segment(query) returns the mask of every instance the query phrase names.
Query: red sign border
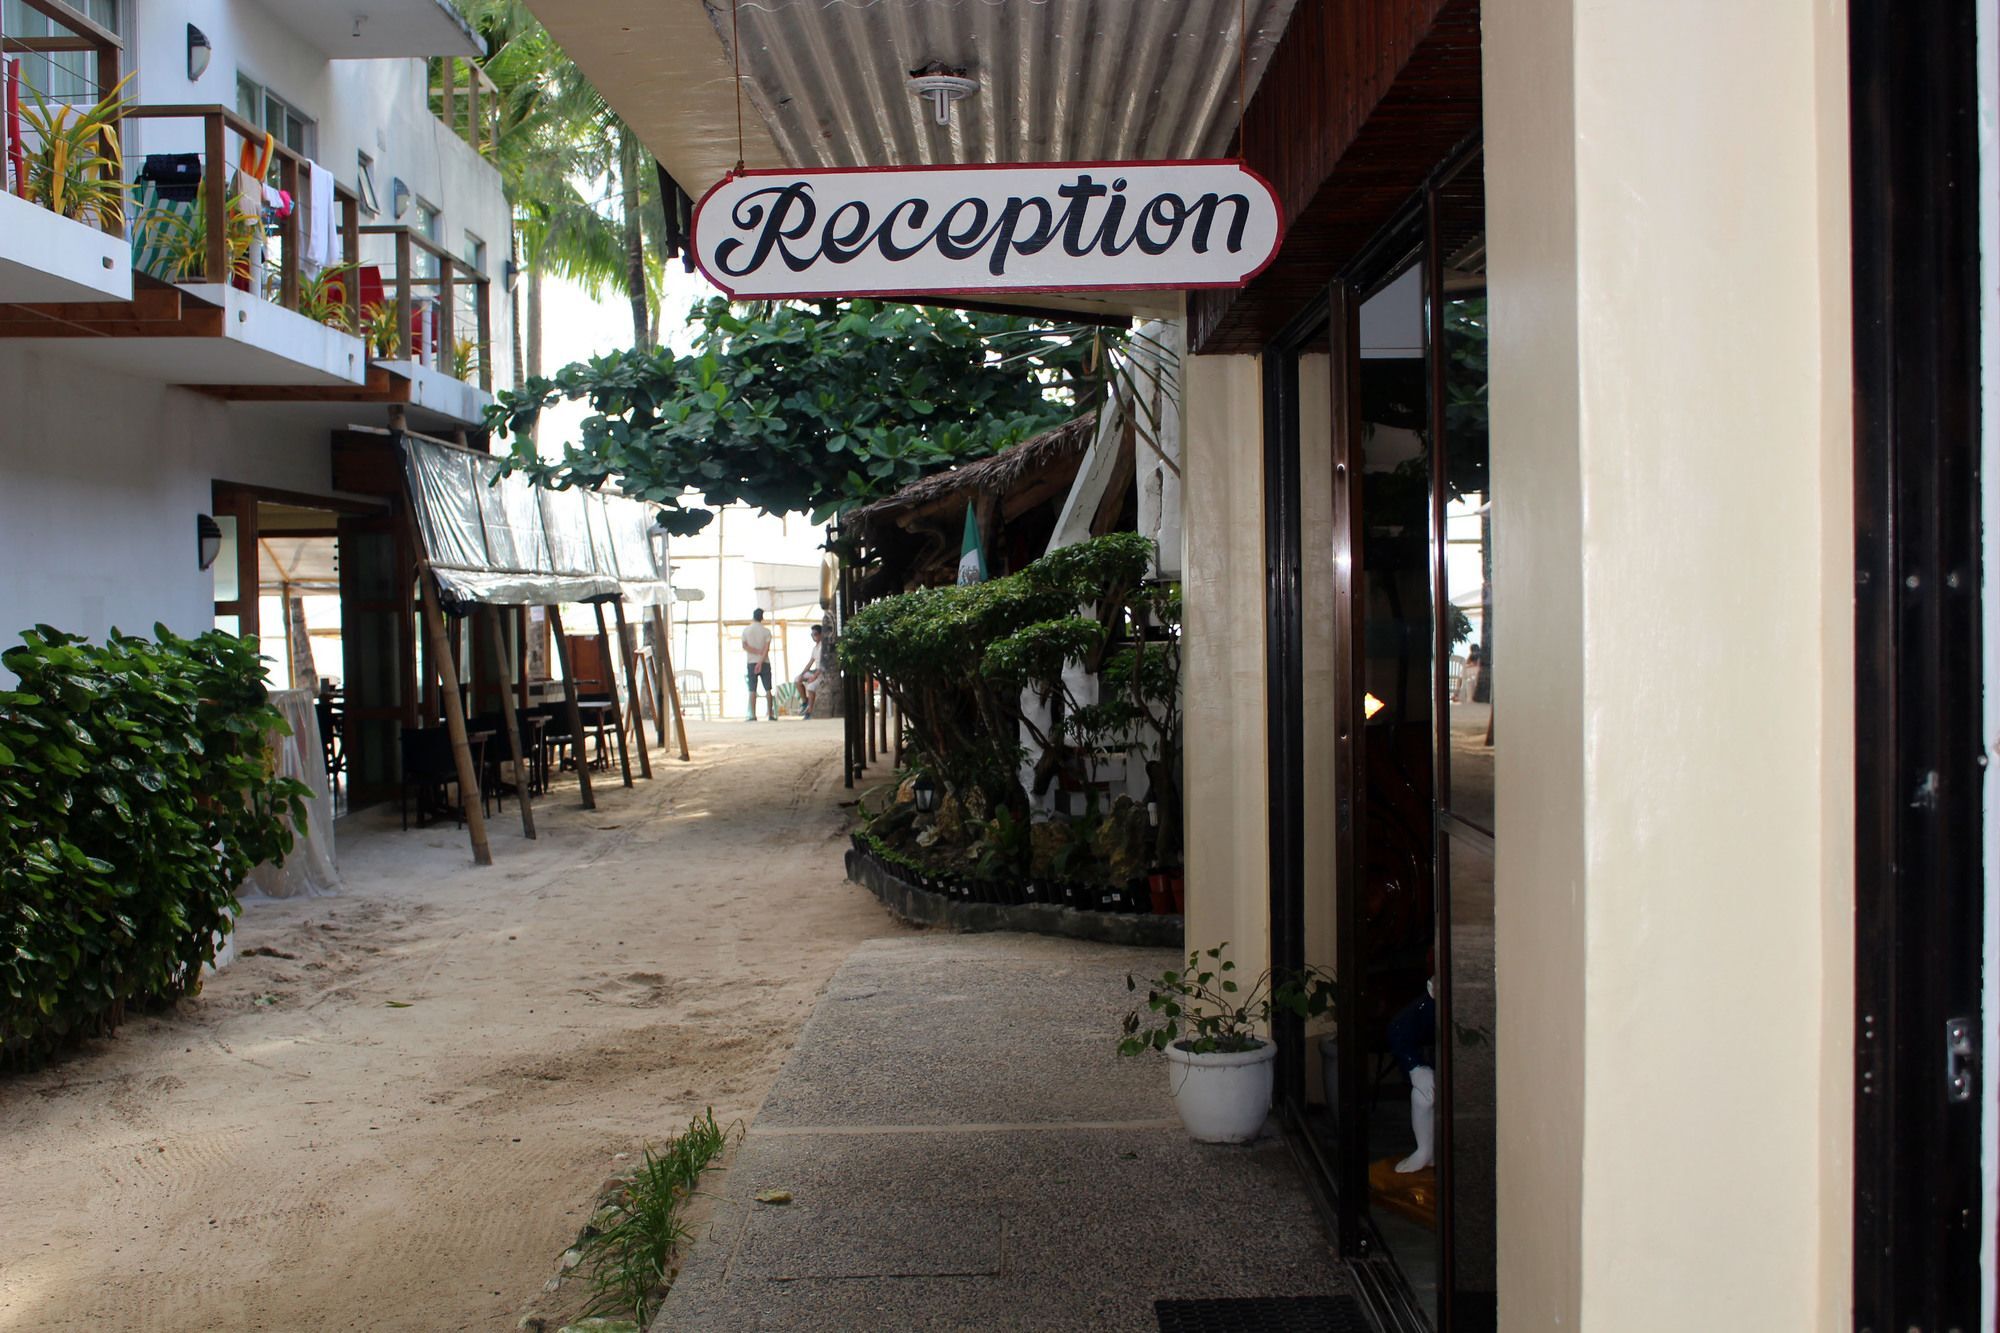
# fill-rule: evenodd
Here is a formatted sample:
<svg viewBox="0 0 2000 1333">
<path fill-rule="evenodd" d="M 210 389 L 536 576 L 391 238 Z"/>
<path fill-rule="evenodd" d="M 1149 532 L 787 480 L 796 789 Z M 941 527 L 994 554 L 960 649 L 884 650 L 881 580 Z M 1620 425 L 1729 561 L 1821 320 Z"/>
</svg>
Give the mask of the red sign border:
<svg viewBox="0 0 2000 1333">
<path fill-rule="evenodd" d="M 696 266 L 706 280 L 731 300 L 776 300 L 881 299 L 920 304 L 924 295 L 984 297 L 1003 301 L 1014 295 L 1113 292 L 1215 290 L 1242 290 L 1269 268 L 1281 252 L 1289 230 L 1285 211 L 1272 183 L 1245 162 L 1231 157 L 1202 159 L 920 164 L 895 167 L 873 166 L 806 168 L 759 168 L 728 172 L 701 195 L 690 218 L 690 245 Z M 1095 170 L 1137 167 L 1180 167 L 1185 166 L 1224 166 L 1238 169 L 1268 193 L 1277 221 L 1277 234 L 1269 255 L 1253 270 L 1237 281 L 1178 284 L 1121 284 L 934 288 L 878 290 L 835 290 L 743 297 L 709 271 L 695 239 L 700 235 L 700 215 L 713 195 L 733 180 L 755 177 L 790 177 L 859 174 L 894 174 L 1007 170 Z"/>
</svg>

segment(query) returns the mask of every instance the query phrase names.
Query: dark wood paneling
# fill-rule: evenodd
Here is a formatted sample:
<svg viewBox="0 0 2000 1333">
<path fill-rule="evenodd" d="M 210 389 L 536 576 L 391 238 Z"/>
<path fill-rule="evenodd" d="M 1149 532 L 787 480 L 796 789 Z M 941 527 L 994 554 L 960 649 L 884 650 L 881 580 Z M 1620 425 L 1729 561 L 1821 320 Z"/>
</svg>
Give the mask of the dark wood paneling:
<svg viewBox="0 0 2000 1333">
<path fill-rule="evenodd" d="M 1862 1333 L 1975 1328 L 1981 1303 L 1980 1101 L 1987 1072 L 1971 1066 L 1953 1087 L 1946 1025 L 1962 1019 L 1976 1048 L 1981 1022 L 1982 818 L 1983 803 L 1979 281 L 1976 20 L 1968 0 L 1857 0 L 1849 7 L 1855 430 L 1856 781 L 1854 1327 Z"/>
<path fill-rule="evenodd" d="M 1244 131 L 1248 162 L 1274 184 L 1289 223 L 1277 261 L 1241 291 L 1199 291 L 1189 296 L 1190 346 L 1199 353 L 1258 352 L 1383 227 L 1451 150 L 1478 131 L 1480 123 L 1479 5 L 1476 0 L 1302 0 L 1251 104 Z"/>
</svg>

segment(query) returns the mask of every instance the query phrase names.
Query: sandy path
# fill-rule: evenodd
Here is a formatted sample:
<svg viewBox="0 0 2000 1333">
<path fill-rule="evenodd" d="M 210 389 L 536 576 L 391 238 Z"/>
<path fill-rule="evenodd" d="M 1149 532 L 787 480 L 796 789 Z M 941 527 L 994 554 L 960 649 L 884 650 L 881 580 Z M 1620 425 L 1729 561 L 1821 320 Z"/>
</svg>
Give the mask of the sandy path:
<svg viewBox="0 0 2000 1333">
<path fill-rule="evenodd" d="M 818 991 L 858 940 L 898 931 L 865 893 L 843 882 L 838 723 L 739 724 L 695 724 L 692 766 L 654 754 L 659 779 L 628 792 L 609 784 L 594 815 L 575 808 L 573 786 L 539 808 L 542 839 L 525 843 L 514 811 L 493 820 L 496 866 L 474 870 L 462 833 L 448 826 L 398 833 L 394 813 L 365 812 L 340 847 L 347 890 L 341 897 L 256 903 L 239 928 L 237 946 L 291 955 L 242 957 L 173 1015 L 141 1019 L 45 1072 L 0 1081 L 0 1329 L 187 1330 L 502 1330 L 549 1299 L 540 1290 L 618 1154 L 671 1131 L 710 1104 L 720 1118 L 748 1117 L 766 1093 Z"/>
</svg>

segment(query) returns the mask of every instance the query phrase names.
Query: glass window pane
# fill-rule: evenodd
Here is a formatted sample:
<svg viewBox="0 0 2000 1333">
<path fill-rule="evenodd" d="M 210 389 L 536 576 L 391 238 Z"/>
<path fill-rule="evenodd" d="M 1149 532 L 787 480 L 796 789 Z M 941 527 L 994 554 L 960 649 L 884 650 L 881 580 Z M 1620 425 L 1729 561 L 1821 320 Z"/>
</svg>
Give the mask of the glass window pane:
<svg viewBox="0 0 2000 1333">
<path fill-rule="evenodd" d="M 211 567 L 214 575 L 214 600 L 218 602 L 234 602 L 240 595 L 238 559 L 238 522 L 235 515 L 216 515 L 215 520 L 222 533 L 218 554 Z"/>
</svg>

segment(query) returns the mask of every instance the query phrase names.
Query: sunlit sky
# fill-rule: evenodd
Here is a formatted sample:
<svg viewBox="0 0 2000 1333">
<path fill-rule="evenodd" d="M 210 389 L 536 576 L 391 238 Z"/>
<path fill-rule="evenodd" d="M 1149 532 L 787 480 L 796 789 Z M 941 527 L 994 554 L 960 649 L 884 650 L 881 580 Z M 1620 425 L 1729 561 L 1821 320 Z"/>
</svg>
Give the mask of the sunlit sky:
<svg viewBox="0 0 2000 1333">
<path fill-rule="evenodd" d="M 578 285 L 559 279 L 549 279 L 544 287 L 543 368 L 547 375 L 572 362 L 632 346 L 631 308 L 621 295 L 607 291 L 603 299 L 594 299 Z M 668 267 L 661 307 L 661 342 L 677 351 L 687 351 L 691 342 L 684 315 L 692 303 L 718 293 L 700 274 L 685 273 L 676 262 Z M 588 411 L 586 403 L 564 403 L 544 414 L 540 440 L 543 453 L 559 453 L 563 443 L 574 439 L 578 427 Z"/>
</svg>

